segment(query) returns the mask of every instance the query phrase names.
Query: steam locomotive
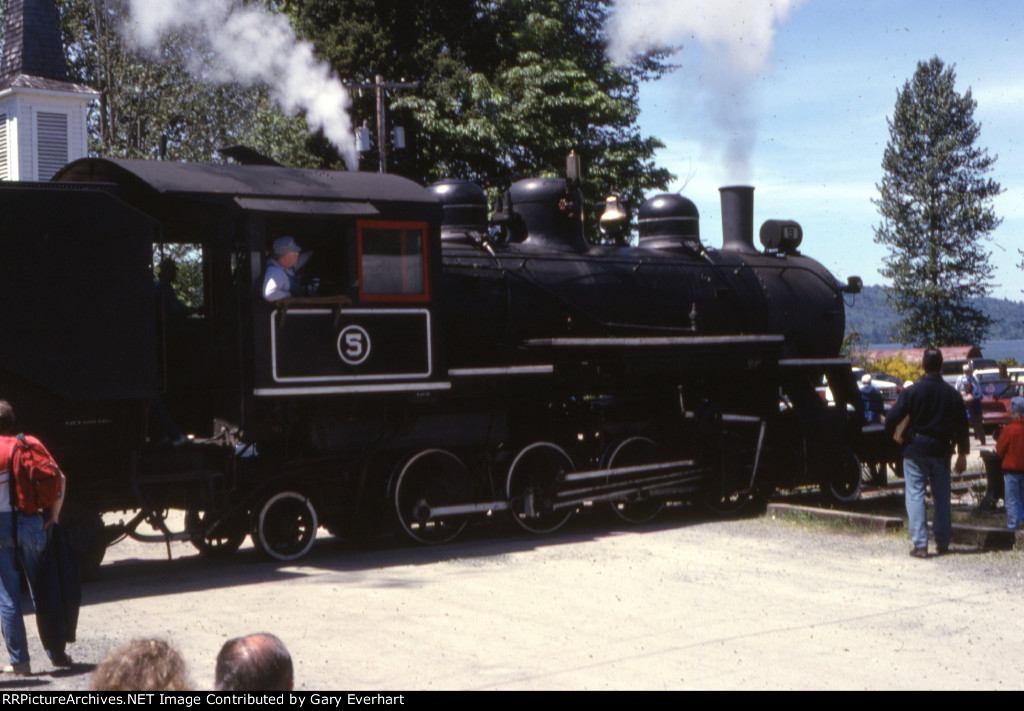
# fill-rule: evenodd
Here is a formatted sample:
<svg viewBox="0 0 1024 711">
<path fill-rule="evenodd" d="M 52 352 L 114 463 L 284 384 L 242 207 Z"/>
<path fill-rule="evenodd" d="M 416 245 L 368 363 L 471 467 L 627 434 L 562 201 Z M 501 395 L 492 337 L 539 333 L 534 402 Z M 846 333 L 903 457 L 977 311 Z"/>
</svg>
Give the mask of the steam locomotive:
<svg viewBox="0 0 1024 711">
<path fill-rule="evenodd" d="M 120 534 L 155 540 L 186 537 L 205 553 L 233 552 L 250 533 L 256 546 L 274 559 L 294 560 L 309 552 L 319 526 L 345 536 L 376 531 L 384 518 L 417 542 L 449 542 L 473 520 L 506 512 L 528 532 L 552 532 L 583 505 L 605 504 L 626 522 L 647 521 L 668 501 L 698 501 L 726 513 L 763 498 L 773 488 L 815 483 L 839 499 L 855 496 L 859 483 L 860 399 L 839 349 L 844 330 L 844 292 L 856 292 L 859 279 L 843 284 L 799 250 L 803 234 L 798 223 L 771 219 L 760 228 L 762 250 L 753 244 L 753 187 L 722 188 L 723 245 L 715 249 L 701 240 L 697 207 L 682 195 L 660 195 L 639 206 L 639 246 L 628 246 L 614 208 L 602 220 L 615 242 L 595 247 L 585 238 L 578 166 L 572 162 L 566 178 L 527 179 L 512 184 L 492 222 L 483 190 L 468 182 L 449 180 L 426 188 L 398 176 L 247 165 L 211 165 L 88 158 L 67 165 L 50 183 L 2 185 L 0 287 L 7 315 L 0 327 L 0 395 L 12 402 L 22 428 L 39 435 L 66 469 L 71 493 L 65 512 L 76 538 L 97 566 L 107 543 Z M 201 258 L 204 296 L 198 315 L 170 314 L 154 292 L 152 260 L 161 245 L 186 245 Z M 311 256 L 302 271 L 303 296 L 269 303 L 261 297 L 262 272 L 274 239 L 291 235 Z M 178 447 L 160 435 L 163 420 L 194 436 Z M 171 531 L 165 515 L 170 509 L 185 509 L 185 531 Z M 104 526 L 101 513 L 135 512 L 130 520 Z M 828 406 L 815 390 L 828 377 L 836 404 Z"/>
</svg>

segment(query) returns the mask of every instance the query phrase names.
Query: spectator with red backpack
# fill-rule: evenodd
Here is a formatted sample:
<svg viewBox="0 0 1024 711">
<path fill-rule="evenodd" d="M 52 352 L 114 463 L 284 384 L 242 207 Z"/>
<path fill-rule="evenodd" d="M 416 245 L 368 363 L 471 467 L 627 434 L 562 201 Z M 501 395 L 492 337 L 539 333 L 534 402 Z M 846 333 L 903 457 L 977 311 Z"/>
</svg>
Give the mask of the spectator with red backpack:
<svg viewBox="0 0 1024 711">
<path fill-rule="evenodd" d="M 14 412 L 9 402 L 0 399 L 0 620 L 10 660 L 3 672 L 23 676 L 31 674 L 26 632 L 21 610 L 21 590 L 18 566 L 19 561 L 35 600 L 36 586 L 50 534 L 49 528 L 58 520 L 64 500 L 65 478 L 43 445 L 34 437 L 16 434 Z M 70 667 L 71 663 L 61 642 L 46 650 L 55 667 Z"/>
</svg>

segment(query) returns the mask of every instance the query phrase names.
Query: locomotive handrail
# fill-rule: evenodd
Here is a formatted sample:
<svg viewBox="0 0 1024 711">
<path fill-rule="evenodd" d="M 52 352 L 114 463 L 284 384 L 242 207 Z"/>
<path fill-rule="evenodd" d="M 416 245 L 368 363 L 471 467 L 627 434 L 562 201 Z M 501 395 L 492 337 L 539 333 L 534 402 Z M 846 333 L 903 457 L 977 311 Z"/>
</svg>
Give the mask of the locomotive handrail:
<svg viewBox="0 0 1024 711">
<path fill-rule="evenodd" d="M 837 366 L 848 365 L 852 365 L 852 361 L 845 358 L 821 358 L 817 359 L 811 358 L 799 358 L 795 359 L 782 359 L 778 362 L 780 367 L 802 368 L 807 367 Z"/>
<path fill-rule="evenodd" d="M 278 314 L 278 328 L 283 327 L 287 313 L 290 309 L 307 308 L 322 308 L 326 307 L 332 310 L 334 318 L 334 328 L 338 327 L 342 308 L 353 305 L 352 299 L 346 295 L 333 295 L 331 296 L 310 296 L 288 297 L 274 301 L 272 305 Z"/>
<path fill-rule="evenodd" d="M 528 347 L 548 347 L 561 348 L 626 347 L 689 346 L 747 344 L 751 343 L 770 344 L 782 344 L 785 340 L 783 335 L 751 335 L 749 336 L 688 336 L 668 337 L 662 336 L 640 337 L 574 337 L 529 339 L 524 343 Z"/>
<path fill-rule="evenodd" d="M 273 302 L 274 306 L 279 308 L 283 307 L 287 308 L 296 307 L 318 307 L 328 306 L 332 307 L 343 306 L 348 306 L 353 304 L 352 299 L 346 295 L 319 296 L 310 296 L 288 297 Z"/>
<path fill-rule="evenodd" d="M 712 261 L 711 257 L 722 251 L 717 248 L 705 248 L 701 253 L 705 260 L 697 264 L 690 260 L 659 256 L 659 259 L 644 258 L 640 257 L 619 259 L 602 257 L 604 263 L 634 266 L 638 269 L 646 266 L 671 264 L 682 268 L 709 267 L 719 271 L 757 268 L 776 272 L 795 271 L 806 273 L 825 285 L 838 294 L 847 293 L 848 285 L 840 283 L 833 277 L 831 281 L 816 270 L 802 263 L 795 263 L 786 259 L 789 255 L 780 255 L 766 251 L 757 251 L 753 254 L 760 257 L 777 256 L 781 263 L 752 264 L 746 261 L 739 263 L 725 263 Z M 582 258 L 596 258 L 589 253 L 557 253 L 521 254 L 499 253 L 498 258 L 522 260 L 523 268 L 530 261 L 544 260 L 549 261 L 578 261 Z M 801 257 L 805 255 L 791 255 Z"/>
</svg>

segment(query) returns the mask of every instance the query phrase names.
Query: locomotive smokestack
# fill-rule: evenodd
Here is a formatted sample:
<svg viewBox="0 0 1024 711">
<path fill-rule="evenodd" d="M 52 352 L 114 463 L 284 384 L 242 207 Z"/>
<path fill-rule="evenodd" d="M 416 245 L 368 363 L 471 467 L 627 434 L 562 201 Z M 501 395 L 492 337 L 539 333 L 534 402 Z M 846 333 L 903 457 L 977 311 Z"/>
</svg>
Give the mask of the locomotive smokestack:
<svg viewBox="0 0 1024 711">
<path fill-rule="evenodd" d="M 720 188 L 721 200 L 721 214 L 723 234 L 723 245 L 721 249 L 743 253 L 758 253 L 753 242 L 753 196 L 754 188 L 750 186 L 729 186 Z"/>
</svg>

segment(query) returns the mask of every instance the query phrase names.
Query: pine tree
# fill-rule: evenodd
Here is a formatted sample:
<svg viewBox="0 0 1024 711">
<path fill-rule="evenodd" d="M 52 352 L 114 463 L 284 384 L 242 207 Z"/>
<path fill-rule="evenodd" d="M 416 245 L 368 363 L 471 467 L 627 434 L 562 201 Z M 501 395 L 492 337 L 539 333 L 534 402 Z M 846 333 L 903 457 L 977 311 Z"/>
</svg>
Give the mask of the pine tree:
<svg viewBox="0 0 1024 711">
<path fill-rule="evenodd" d="M 898 92 L 893 117 L 887 120 L 890 136 L 882 164 L 885 173 L 878 187 L 880 198 L 874 201 L 883 220 L 875 230 L 875 243 L 886 245 L 890 251 L 881 275 L 892 279 L 892 286 L 887 288 L 887 299 L 899 317 L 893 337 L 903 343 L 919 345 L 966 345 L 983 341 L 993 321 L 970 302 L 990 293 L 993 268 L 983 242 L 1002 220 L 995 215 L 991 200 L 1002 191 L 1000 184 L 986 177 L 997 158 L 975 145 L 981 129 L 972 116 L 977 104 L 969 89 L 962 96 L 954 90 L 954 66 L 946 67 L 937 56 L 926 62 L 919 62 L 914 75 Z"/>
</svg>

